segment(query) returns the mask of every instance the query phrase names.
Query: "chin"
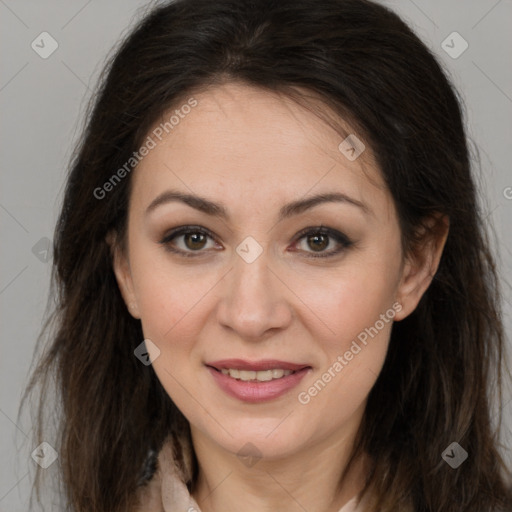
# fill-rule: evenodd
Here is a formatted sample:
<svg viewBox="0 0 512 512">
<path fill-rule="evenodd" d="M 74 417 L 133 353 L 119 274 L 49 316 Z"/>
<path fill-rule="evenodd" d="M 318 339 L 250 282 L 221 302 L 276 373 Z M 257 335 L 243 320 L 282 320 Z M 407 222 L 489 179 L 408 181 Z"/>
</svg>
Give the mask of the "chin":
<svg viewBox="0 0 512 512">
<path fill-rule="evenodd" d="M 291 430 L 282 426 L 277 426 L 281 420 L 272 419 L 255 425 L 256 421 L 247 422 L 247 425 L 242 424 L 237 426 L 237 431 L 229 431 L 233 438 L 224 432 L 221 438 L 214 438 L 215 442 L 224 449 L 242 458 L 247 457 L 263 458 L 266 460 L 275 460 L 285 458 L 294 454 L 306 445 L 308 441 L 303 428 L 298 428 Z"/>
</svg>

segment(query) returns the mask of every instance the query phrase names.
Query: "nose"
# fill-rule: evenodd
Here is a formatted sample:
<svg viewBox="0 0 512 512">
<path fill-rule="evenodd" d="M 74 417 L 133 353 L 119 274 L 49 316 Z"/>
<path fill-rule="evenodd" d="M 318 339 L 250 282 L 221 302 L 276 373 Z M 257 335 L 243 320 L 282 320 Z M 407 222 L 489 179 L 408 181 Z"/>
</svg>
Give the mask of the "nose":
<svg viewBox="0 0 512 512">
<path fill-rule="evenodd" d="M 242 339 L 257 341 L 266 337 L 269 333 L 284 329 L 291 323 L 292 315 L 291 305 L 287 299 L 291 293 L 279 275 L 279 271 L 273 269 L 265 250 L 255 261 L 248 263 L 238 255 L 234 256 L 234 267 L 224 278 L 225 282 L 222 291 L 222 296 L 217 308 L 217 319 L 221 325 L 233 331 Z"/>
</svg>

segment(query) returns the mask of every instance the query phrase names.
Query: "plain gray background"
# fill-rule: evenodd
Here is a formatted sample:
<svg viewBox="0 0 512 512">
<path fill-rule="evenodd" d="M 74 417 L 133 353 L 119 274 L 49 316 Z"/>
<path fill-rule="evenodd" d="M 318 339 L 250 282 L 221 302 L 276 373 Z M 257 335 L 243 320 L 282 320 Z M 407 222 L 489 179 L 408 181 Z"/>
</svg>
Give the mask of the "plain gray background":
<svg viewBox="0 0 512 512">
<path fill-rule="evenodd" d="M 52 253 L 45 254 L 45 248 L 51 239 L 59 209 L 69 159 L 82 122 L 84 108 L 108 52 L 133 23 L 137 12 L 148 3 L 141 0 L 87 0 L 60 2 L 53 0 L 0 0 L 0 42 L 2 50 L 0 93 L 2 120 L 0 125 L 1 163 L 0 212 L 1 230 L 0 299 L 1 325 L 0 397 L 0 512 L 27 511 L 29 490 L 35 467 L 28 441 L 32 426 L 26 417 L 16 423 L 19 400 L 26 383 L 36 339 L 41 327 L 48 291 Z M 512 113 L 512 71 L 509 63 L 512 35 L 509 27 L 512 16 L 512 0 L 472 0 L 460 1 L 394 0 L 383 2 L 399 13 L 438 56 L 460 91 L 466 103 L 470 136 L 480 151 L 483 175 L 480 186 L 484 196 L 487 220 L 495 225 L 501 271 L 506 294 L 504 308 L 507 334 L 511 328 L 509 283 L 512 270 L 512 174 L 510 170 Z M 31 46 L 42 32 L 48 32 L 58 45 L 57 50 L 44 60 Z M 506 429 L 504 441 L 511 447 L 512 395 L 508 394 L 502 405 Z M 47 35 L 44 51 L 52 47 Z M 469 46 L 461 55 L 456 56 L 465 46 L 464 40 Z"/>
</svg>

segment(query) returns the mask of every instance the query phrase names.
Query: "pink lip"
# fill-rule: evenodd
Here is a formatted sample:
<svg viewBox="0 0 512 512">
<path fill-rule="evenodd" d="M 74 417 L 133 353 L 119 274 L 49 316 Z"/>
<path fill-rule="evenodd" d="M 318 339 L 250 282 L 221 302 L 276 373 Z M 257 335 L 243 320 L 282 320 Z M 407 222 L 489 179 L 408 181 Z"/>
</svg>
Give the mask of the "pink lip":
<svg viewBox="0 0 512 512">
<path fill-rule="evenodd" d="M 287 363 L 281 361 L 269 360 L 254 362 L 250 362 L 234 359 L 218 361 L 206 365 L 214 380 L 225 393 L 244 402 L 255 403 L 268 401 L 279 397 L 283 395 L 299 384 L 303 377 L 311 370 L 310 366 L 303 365 L 299 364 Z M 252 371 L 262 371 L 270 369 L 282 369 L 294 371 L 292 374 L 268 381 L 263 382 L 245 381 L 238 380 L 222 373 L 219 368 L 228 368 Z"/>
<path fill-rule="evenodd" d="M 206 363 L 206 365 L 221 371 L 222 368 L 229 369 L 237 369 L 251 371 L 262 371 L 272 369 L 279 369 L 296 371 L 310 366 L 306 364 L 297 364 L 283 361 L 267 359 L 253 362 L 240 359 L 227 359 Z"/>
</svg>

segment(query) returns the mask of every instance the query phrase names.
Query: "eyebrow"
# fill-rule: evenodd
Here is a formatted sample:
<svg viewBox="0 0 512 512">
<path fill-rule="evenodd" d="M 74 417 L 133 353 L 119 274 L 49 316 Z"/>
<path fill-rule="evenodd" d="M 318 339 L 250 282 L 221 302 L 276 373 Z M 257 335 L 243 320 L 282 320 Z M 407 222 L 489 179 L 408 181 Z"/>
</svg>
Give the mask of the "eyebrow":
<svg viewBox="0 0 512 512">
<path fill-rule="evenodd" d="M 230 217 L 225 207 L 203 197 L 195 195 L 183 193 L 177 190 L 167 190 L 156 197 L 147 208 L 145 214 L 146 216 L 160 206 L 170 202 L 181 202 L 197 210 L 209 215 L 228 220 Z M 297 200 L 284 205 L 279 211 L 278 222 L 299 214 L 320 204 L 328 202 L 338 202 L 345 203 L 360 208 L 366 214 L 373 214 L 367 205 L 343 193 L 324 193 Z"/>
</svg>

